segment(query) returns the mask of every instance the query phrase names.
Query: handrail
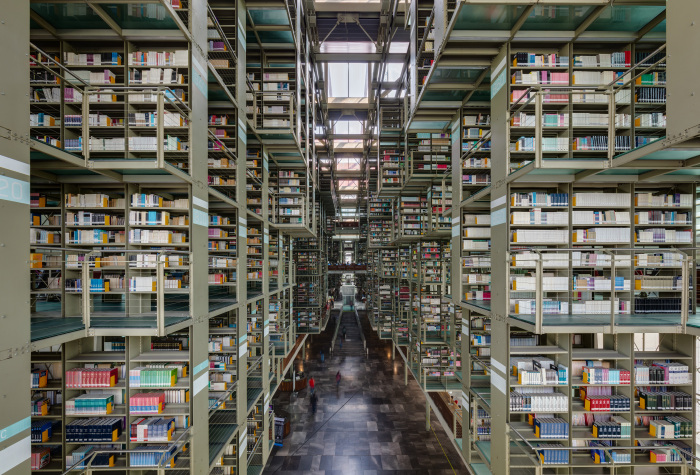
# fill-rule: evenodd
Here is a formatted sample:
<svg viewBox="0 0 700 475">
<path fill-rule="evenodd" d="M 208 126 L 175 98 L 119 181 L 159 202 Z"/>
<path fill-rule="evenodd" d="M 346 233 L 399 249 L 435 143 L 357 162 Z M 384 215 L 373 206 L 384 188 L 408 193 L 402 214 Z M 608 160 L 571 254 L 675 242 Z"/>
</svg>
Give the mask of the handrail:
<svg viewBox="0 0 700 475">
<path fill-rule="evenodd" d="M 623 72 L 623 74 L 616 78 L 612 81 L 603 87 L 616 89 L 613 86 L 620 81 L 620 79 L 630 74 L 633 70 L 637 68 L 648 59 L 666 49 L 666 43 L 661 45 L 661 46 L 638 62 Z M 629 84 L 639 76 L 645 72 L 643 71 L 625 82 L 621 85 L 617 89 L 624 87 Z M 662 59 L 656 62 L 651 66 L 646 69 L 652 68 L 659 63 L 665 59 L 666 59 L 665 55 Z"/>
<path fill-rule="evenodd" d="M 55 63 L 55 65 L 72 76 L 86 87 L 90 85 L 81 78 L 76 75 L 69 69 L 64 66 L 59 62 L 55 60 L 47 53 L 30 41 L 30 49 L 32 48 L 44 56 L 48 59 L 50 63 Z M 34 61 L 45 69 L 51 71 L 49 67 L 42 62 L 35 58 L 31 58 L 30 61 Z M 64 76 L 58 76 L 60 77 L 65 80 Z"/>
<path fill-rule="evenodd" d="M 233 382 L 227 390 L 223 392 L 223 394 L 217 398 L 212 405 L 210 405 L 208 414 L 209 418 L 217 411 L 221 408 L 222 404 L 227 397 L 234 393 L 237 389 L 238 383 L 238 379 Z M 217 393 L 219 391 L 212 391 L 213 393 Z"/>
<path fill-rule="evenodd" d="M 118 454 L 147 453 L 162 453 L 161 458 L 160 458 L 156 467 L 160 468 L 172 458 L 163 459 L 170 451 L 174 447 L 175 447 L 180 443 L 182 438 L 189 433 L 193 426 L 189 426 L 185 431 L 173 441 L 164 449 L 131 450 L 120 449 L 100 450 L 92 452 L 65 470 L 61 475 L 67 475 L 73 472 L 76 468 L 81 469 L 84 471 L 92 468 L 92 462 L 97 455 L 104 454 Z M 173 457 L 179 453 L 179 449 L 173 453 Z M 80 465 L 86 465 L 83 467 L 77 467 Z M 143 467 L 146 468 L 154 468 L 152 467 Z"/>
<path fill-rule="evenodd" d="M 642 452 L 662 448 L 671 448 L 683 453 L 697 462 L 700 462 L 700 457 L 696 456 L 691 452 L 678 446 L 631 446 L 627 447 L 623 446 L 618 446 L 606 447 L 602 446 L 598 447 L 585 446 L 569 447 L 564 446 L 560 447 L 540 447 L 534 446 L 514 427 L 512 423 L 508 422 L 509 432 L 515 433 L 528 448 L 536 454 L 539 451 L 554 450 L 574 452 L 575 451 L 589 451 L 593 449 L 629 450 Z M 700 468 L 695 467 L 690 461 L 686 461 L 684 465 L 696 472 L 700 474 Z M 539 459 L 537 459 L 540 466 L 545 464 Z M 622 464 L 621 465 L 627 466 L 630 464 Z M 563 466 L 572 464 L 561 464 Z M 671 441 L 674 439 L 667 439 Z M 682 463 L 678 463 L 680 466 Z"/>
<path fill-rule="evenodd" d="M 335 345 L 335 343 L 337 339 L 340 326 L 342 312 L 342 310 L 336 319 L 335 331 L 334 329 L 334 331 L 331 343 L 331 355 L 332 355 Z"/>
<path fill-rule="evenodd" d="M 359 329 L 360 337 L 363 343 L 363 348 L 367 354 L 367 344 L 366 339 L 363 332 L 361 321 L 359 317 L 359 315 L 356 309 L 354 309 L 355 316 L 357 324 Z"/>
</svg>

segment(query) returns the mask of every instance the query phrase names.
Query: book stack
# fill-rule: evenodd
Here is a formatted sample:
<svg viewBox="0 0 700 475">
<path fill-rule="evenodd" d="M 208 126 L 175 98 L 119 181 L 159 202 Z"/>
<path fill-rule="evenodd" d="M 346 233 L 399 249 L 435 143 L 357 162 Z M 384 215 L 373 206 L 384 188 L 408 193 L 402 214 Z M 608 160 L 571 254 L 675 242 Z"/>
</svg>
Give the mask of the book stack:
<svg viewBox="0 0 700 475">
<path fill-rule="evenodd" d="M 567 421 L 561 418 L 535 418 L 533 426 L 535 437 L 547 439 L 567 439 L 569 434 L 569 425 Z"/>
<path fill-rule="evenodd" d="M 629 385 L 631 373 L 629 370 L 621 369 L 608 368 L 596 366 L 584 366 L 582 375 L 584 383 L 591 384 Z"/>
<path fill-rule="evenodd" d="M 142 442 L 163 442 L 170 441 L 175 428 L 175 418 L 170 418 L 156 417 L 154 418 L 140 418 L 131 423 L 130 428 L 130 439 L 133 443 L 135 441 Z"/>
<path fill-rule="evenodd" d="M 32 421 L 31 428 L 31 443 L 37 443 L 48 442 L 52 438 L 53 434 L 53 423 L 49 421 Z"/>
<path fill-rule="evenodd" d="M 557 450 L 555 449 L 565 447 L 561 444 L 536 444 L 537 449 L 536 449 L 542 463 L 548 465 L 565 464 L 569 464 L 569 450 Z"/>
<path fill-rule="evenodd" d="M 138 367 L 129 371 L 129 383 L 130 387 L 173 387 L 176 385 L 178 378 L 178 370 L 175 368 L 156 368 Z"/>
<path fill-rule="evenodd" d="M 130 396 L 129 400 L 130 414 L 161 414 L 165 406 L 165 392 L 147 392 L 145 393 L 137 393 Z"/>
<path fill-rule="evenodd" d="M 75 368 L 70 370 L 66 371 L 66 388 L 108 388 L 116 386 L 119 379 L 119 368 Z"/>
<path fill-rule="evenodd" d="M 44 447 L 32 446 L 31 449 L 31 470 L 33 471 L 38 470 L 48 465 L 51 461 L 51 449 L 48 447 Z"/>
<path fill-rule="evenodd" d="M 639 405 L 641 410 L 692 410 L 693 398 L 688 394 L 684 392 L 671 391 L 669 392 L 663 390 L 666 388 L 655 388 L 647 390 L 639 390 Z"/>
<path fill-rule="evenodd" d="M 110 394 L 104 394 L 95 392 L 92 392 L 70 399 L 65 402 L 65 410 L 67 415 L 106 415 L 111 414 L 114 408 L 114 395 Z"/>
<path fill-rule="evenodd" d="M 584 404 L 586 411 L 597 412 L 625 412 L 630 410 L 630 398 L 622 395 L 596 396 L 587 395 Z"/>
<path fill-rule="evenodd" d="M 123 427 L 123 418 L 91 418 L 87 419 L 77 419 L 70 422 L 65 425 L 65 432 L 66 442 L 116 442 L 122 433 Z"/>
</svg>

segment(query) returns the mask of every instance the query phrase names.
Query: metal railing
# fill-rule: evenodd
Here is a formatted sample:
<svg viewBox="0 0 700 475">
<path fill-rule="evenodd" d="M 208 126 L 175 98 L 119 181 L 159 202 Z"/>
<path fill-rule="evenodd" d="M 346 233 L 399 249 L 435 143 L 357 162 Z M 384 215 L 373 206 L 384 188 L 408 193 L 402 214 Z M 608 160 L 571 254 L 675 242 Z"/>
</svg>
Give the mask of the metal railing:
<svg viewBox="0 0 700 475">
<path fill-rule="evenodd" d="M 609 316 L 609 326 L 614 329 L 618 324 L 616 320 L 618 316 L 633 313 L 632 303 L 635 292 L 672 292 L 678 295 L 679 306 L 677 311 L 665 312 L 664 317 L 669 317 L 669 323 L 685 331 L 693 305 L 694 279 L 693 270 L 699 265 L 695 256 L 696 247 L 630 247 L 603 248 L 595 247 L 596 243 L 591 241 L 590 246 L 549 248 L 550 249 L 526 247 L 539 244 L 513 243 L 524 248 L 508 252 L 503 263 L 492 262 L 492 254 L 482 253 L 462 257 L 463 260 L 478 259 L 476 269 L 481 269 L 484 275 L 488 275 L 495 265 L 507 266 L 509 277 L 506 299 L 510 304 L 515 300 L 527 301 L 526 312 L 515 313 L 512 308 L 508 311 L 513 315 L 532 315 L 536 333 L 542 333 L 547 313 L 544 308 L 545 294 L 550 293 L 567 294 L 566 300 L 570 303 L 572 292 L 606 292 L 610 294 L 609 311 L 597 309 L 595 313 L 587 313 L 583 315 Z M 580 287 L 572 279 L 578 269 L 605 269 L 606 275 L 597 276 L 605 281 L 593 287 Z M 634 273 L 635 268 L 671 271 L 668 276 L 654 276 Z M 545 277 L 560 277 L 558 281 L 549 283 L 555 287 L 547 288 L 544 284 Z M 630 301 L 626 308 L 620 305 L 620 295 L 629 296 Z M 671 284 L 665 281 L 654 287 L 654 279 L 667 277 Z M 568 307 L 558 315 L 576 314 L 568 303 Z M 516 299 L 513 294 L 530 294 Z M 524 278 L 519 285 L 514 288 L 518 278 Z M 467 263 L 463 262 L 464 269 L 472 269 Z M 489 285 L 491 280 L 487 278 L 482 284 Z M 548 275 L 557 270 L 559 275 Z M 637 243 L 644 246 L 648 243 Z"/>
<path fill-rule="evenodd" d="M 92 466 L 94 459 L 99 455 L 109 455 L 120 454 L 124 455 L 149 453 L 162 454 L 155 466 L 145 466 L 140 468 L 165 468 L 165 465 L 171 461 L 183 448 L 189 438 L 192 425 L 186 429 L 173 441 L 164 449 L 157 449 L 129 450 L 119 449 L 97 450 L 90 452 L 88 455 L 72 465 L 63 472 L 63 475 L 75 474 L 77 469 L 82 472 L 86 471 L 90 471 L 97 467 Z M 138 468 L 141 466 L 135 466 L 132 468 Z"/>
<path fill-rule="evenodd" d="M 700 473 L 700 468 L 698 468 L 699 457 L 695 456 L 692 452 L 676 445 L 668 446 L 596 446 L 592 447 L 588 446 L 574 447 L 543 447 L 533 446 L 518 430 L 512 423 L 507 423 L 509 437 L 536 466 L 550 466 L 554 467 L 572 465 L 573 461 L 569 459 L 569 463 L 552 465 L 546 464 L 537 455 L 542 452 L 551 451 L 565 451 L 571 453 L 576 451 L 589 452 L 592 450 L 602 450 L 610 458 L 602 465 L 605 467 L 612 467 L 616 466 L 629 467 L 631 463 L 616 463 L 610 453 L 614 450 L 627 450 L 633 452 L 643 452 L 660 449 L 675 450 L 682 454 L 686 462 L 674 462 L 674 465 L 683 466 L 696 473 Z M 513 433 L 518 437 L 511 437 Z M 611 440 L 621 440 L 619 439 L 608 439 Z"/>
<path fill-rule="evenodd" d="M 247 93 L 252 97 L 252 102 L 249 98 L 247 102 L 248 107 L 252 106 L 252 111 L 248 113 L 252 115 L 252 121 L 257 131 L 267 129 L 278 130 L 282 129 L 287 130 L 296 136 L 297 101 L 295 92 L 291 91 L 266 91 L 252 90 L 249 84 Z M 283 108 L 281 112 L 273 112 L 274 109 L 265 109 L 268 108 L 279 107 Z M 266 105 L 266 101 L 271 101 L 270 103 L 275 105 Z M 278 123 L 272 121 L 288 121 L 288 123 L 282 122 Z"/>
<path fill-rule="evenodd" d="M 80 271 L 80 283 L 76 280 L 64 280 L 63 287 L 66 295 L 80 295 L 82 321 L 87 331 L 91 330 L 94 298 L 113 295 L 124 296 L 124 306 L 109 311 L 110 316 L 117 312 L 125 317 L 140 315 L 155 315 L 157 335 L 166 335 L 165 313 L 176 312 L 192 318 L 190 304 L 192 297 L 192 286 L 166 291 L 166 270 L 176 270 L 191 273 L 191 255 L 189 251 L 178 251 L 130 250 L 129 249 L 84 251 L 74 248 L 43 247 L 39 245 L 33 248 L 39 250 L 63 251 L 67 253 L 64 263 L 66 269 Z M 150 289 L 142 289 L 131 282 L 130 277 L 144 277 L 144 271 L 156 276 Z M 111 271 L 122 272 L 122 287 L 111 288 L 103 273 Z M 169 307 L 166 311 L 166 296 L 174 293 L 185 295 L 187 301 L 178 303 L 180 308 Z M 106 255 L 116 255 L 116 260 L 110 258 L 109 263 L 96 260 Z M 92 273 L 98 269 L 104 275 L 96 281 L 92 277 Z M 151 309 L 151 298 L 155 294 L 155 314 Z M 129 259 L 129 255 L 144 256 L 140 259 Z M 108 246 L 110 243 L 95 243 Z M 130 275 L 137 271 L 140 275 Z M 69 288 L 69 283 L 77 285 Z"/>
</svg>

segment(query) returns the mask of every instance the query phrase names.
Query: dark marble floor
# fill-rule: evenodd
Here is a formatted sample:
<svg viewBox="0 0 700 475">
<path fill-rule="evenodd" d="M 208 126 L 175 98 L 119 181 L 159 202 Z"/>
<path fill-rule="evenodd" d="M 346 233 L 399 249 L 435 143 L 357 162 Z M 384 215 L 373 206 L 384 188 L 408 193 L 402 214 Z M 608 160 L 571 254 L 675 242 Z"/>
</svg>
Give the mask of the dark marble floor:
<svg viewBox="0 0 700 475">
<path fill-rule="evenodd" d="M 333 330 L 330 324 L 326 333 L 314 336 L 309 343 L 305 360 L 297 359 L 297 370 L 303 370 L 315 378 L 319 401 L 316 415 L 311 413 L 308 388 L 296 396 L 280 392 L 274 401 L 275 412 L 287 415 L 291 422 L 292 432 L 284 441 L 284 446 L 274 449 L 263 473 L 283 475 L 300 474 L 433 474 L 448 475 L 468 473 L 461 460 L 436 417 L 431 413 L 432 431 L 425 430 L 425 398 L 416 382 L 409 376 L 409 386 L 404 386 L 404 367 L 399 355 L 392 363 L 390 343 L 378 339 L 369 327 L 369 323 L 361 310 L 364 333 L 368 340 L 369 356 L 365 356 L 354 314 L 345 311 L 341 323 L 347 330 L 347 340 L 340 351 L 336 344 L 336 354 L 330 359 L 328 353 Z M 341 384 L 336 388 L 335 375 L 338 370 L 342 373 Z M 325 363 L 321 365 L 319 355 L 322 349 L 326 355 Z"/>
</svg>

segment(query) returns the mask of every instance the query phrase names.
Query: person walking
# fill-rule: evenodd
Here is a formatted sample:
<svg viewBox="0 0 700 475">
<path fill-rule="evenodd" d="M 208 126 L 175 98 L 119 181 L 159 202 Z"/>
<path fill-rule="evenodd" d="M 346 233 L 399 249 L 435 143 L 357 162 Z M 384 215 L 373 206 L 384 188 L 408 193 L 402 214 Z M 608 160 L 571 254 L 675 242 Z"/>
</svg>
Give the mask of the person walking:
<svg viewBox="0 0 700 475">
<path fill-rule="evenodd" d="M 341 380 L 341 374 L 339 370 L 336 375 L 336 380 L 337 386 L 338 388 Z"/>
<path fill-rule="evenodd" d="M 318 399 L 317 395 L 314 393 L 312 393 L 310 400 L 312 411 L 313 414 L 315 414 L 317 409 L 317 405 Z"/>
<path fill-rule="evenodd" d="M 313 377 L 314 376 L 311 376 L 308 382 L 311 394 L 312 395 L 314 395 L 315 389 L 315 381 Z"/>
<path fill-rule="evenodd" d="M 322 363 L 323 365 L 325 358 L 325 356 L 323 351 L 321 349 L 320 354 L 321 365 Z"/>
<path fill-rule="evenodd" d="M 345 326 L 343 326 L 342 330 L 343 340 L 346 340 L 346 335 L 347 331 Z"/>
</svg>

